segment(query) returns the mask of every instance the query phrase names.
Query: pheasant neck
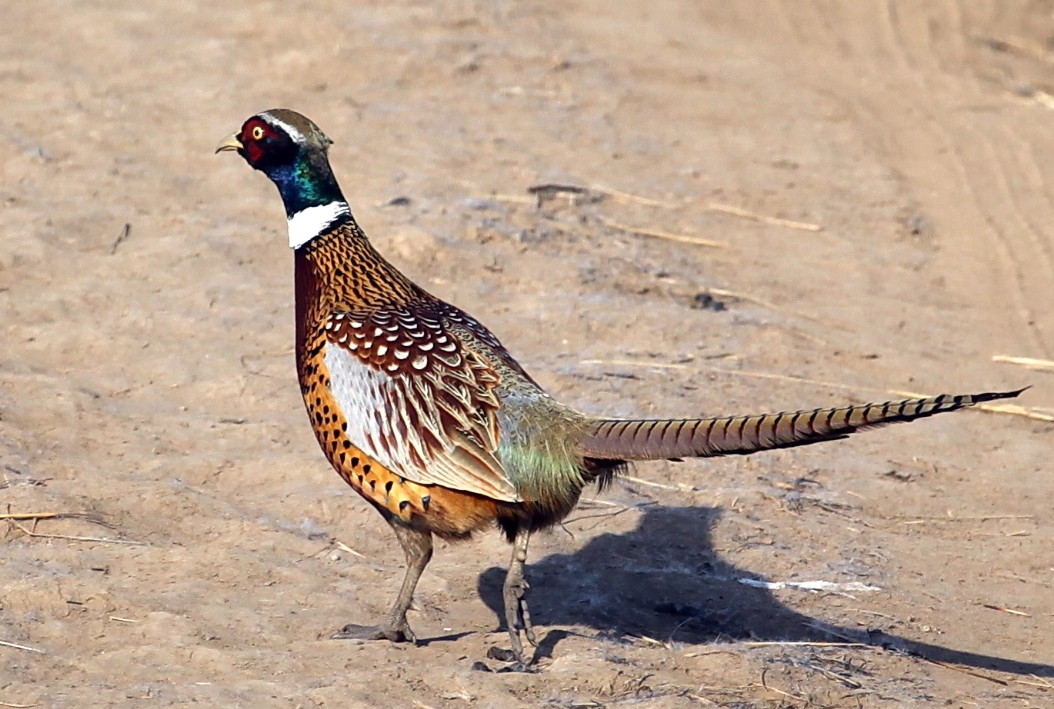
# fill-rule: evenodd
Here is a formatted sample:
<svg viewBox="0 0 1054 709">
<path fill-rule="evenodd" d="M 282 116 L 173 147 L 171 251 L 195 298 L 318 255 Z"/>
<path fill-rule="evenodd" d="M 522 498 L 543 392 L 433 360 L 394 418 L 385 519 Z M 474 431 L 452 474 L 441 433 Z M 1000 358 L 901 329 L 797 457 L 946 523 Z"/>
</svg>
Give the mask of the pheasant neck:
<svg viewBox="0 0 1054 709">
<path fill-rule="evenodd" d="M 351 218 L 350 210 L 325 156 L 303 150 L 293 162 L 268 169 L 268 175 L 277 187 L 283 200 L 287 215 L 290 247 L 296 249 L 343 221 Z"/>
<path fill-rule="evenodd" d="M 405 307 L 432 300 L 430 296 L 414 284 L 378 253 L 350 215 L 337 217 L 342 223 L 321 233 L 295 250 L 296 288 L 295 298 L 298 317 L 317 326 L 319 318 L 334 308 L 353 312 L 367 312 L 375 310 Z"/>
</svg>

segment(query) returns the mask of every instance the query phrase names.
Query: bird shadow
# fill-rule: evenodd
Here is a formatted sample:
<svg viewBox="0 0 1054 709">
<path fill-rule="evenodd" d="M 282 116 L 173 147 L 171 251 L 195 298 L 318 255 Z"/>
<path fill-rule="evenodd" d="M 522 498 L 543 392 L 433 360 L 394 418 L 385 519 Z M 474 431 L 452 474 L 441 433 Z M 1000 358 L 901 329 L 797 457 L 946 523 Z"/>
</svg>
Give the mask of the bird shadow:
<svg viewBox="0 0 1054 709">
<path fill-rule="evenodd" d="M 746 586 L 738 580 L 758 578 L 720 559 L 712 547 L 710 530 L 722 512 L 708 507 L 664 507 L 645 510 L 636 529 L 625 534 L 601 534 L 574 554 L 553 554 L 527 566 L 531 614 L 540 631 L 545 626 L 588 626 L 597 637 L 617 641 L 626 636 L 642 636 L 660 640 L 696 644 L 736 640 L 769 641 L 846 641 L 894 650 L 935 662 L 955 664 L 1016 674 L 1054 677 L 1054 667 L 915 641 L 880 631 L 836 626 L 798 612 L 778 602 L 768 589 Z M 480 574 L 478 592 L 504 629 L 502 590 L 506 569 L 494 566 Z M 542 640 L 536 657 L 550 656 L 557 644 L 572 633 L 552 628 Z"/>
</svg>

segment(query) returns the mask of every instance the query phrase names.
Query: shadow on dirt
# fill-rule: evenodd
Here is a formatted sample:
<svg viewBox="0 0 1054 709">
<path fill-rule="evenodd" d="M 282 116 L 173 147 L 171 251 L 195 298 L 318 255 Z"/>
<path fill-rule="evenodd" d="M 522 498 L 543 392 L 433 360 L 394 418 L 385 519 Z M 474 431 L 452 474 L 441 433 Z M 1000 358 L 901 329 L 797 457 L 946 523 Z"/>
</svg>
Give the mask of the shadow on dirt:
<svg viewBox="0 0 1054 709">
<path fill-rule="evenodd" d="M 551 627 L 585 625 L 597 630 L 597 636 L 617 641 L 625 634 L 692 644 L 737 640 L 786 641 L 850 641 L 900 651 L 932 661 L 957 664 L 1017 674 L 1033 674 L 1044 677 L 1054 677 L 1053 665 L 1028 663 L 908 640 L 881 632 L 839 627 L 798 613 L 779 603 L 768 590 L 750 587 L 736 581 L 754 576 L 722 561 L 711 548 L 710 531 L 721 510 L 705 507 L 653 508 L 645 512 L 637 529 L 625 535 L 603 534 L 573 555 L 554 554 L 528 565 L 531 613 L 542 641 L 537 657 L 547 656 L 568 633 Z M 478 591 L 504 628 L 501 589 L 506 569 L 493 567 L 480 574 Z"/>
</svg>

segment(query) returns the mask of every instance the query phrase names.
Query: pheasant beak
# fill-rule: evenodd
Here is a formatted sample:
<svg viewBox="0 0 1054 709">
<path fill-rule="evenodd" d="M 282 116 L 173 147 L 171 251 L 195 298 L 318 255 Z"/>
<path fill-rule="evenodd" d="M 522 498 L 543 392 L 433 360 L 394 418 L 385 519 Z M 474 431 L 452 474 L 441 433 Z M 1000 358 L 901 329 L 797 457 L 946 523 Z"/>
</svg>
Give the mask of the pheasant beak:
<svg viewBox="0 0 1054 709">
<path fill-rule="evenodd" d="M 244 147 L 238 137 L 237 133 L 228 136 L 222 140 L 216 148 L 215 153 L 226 151 L 241 151 Z"/>
</svg>

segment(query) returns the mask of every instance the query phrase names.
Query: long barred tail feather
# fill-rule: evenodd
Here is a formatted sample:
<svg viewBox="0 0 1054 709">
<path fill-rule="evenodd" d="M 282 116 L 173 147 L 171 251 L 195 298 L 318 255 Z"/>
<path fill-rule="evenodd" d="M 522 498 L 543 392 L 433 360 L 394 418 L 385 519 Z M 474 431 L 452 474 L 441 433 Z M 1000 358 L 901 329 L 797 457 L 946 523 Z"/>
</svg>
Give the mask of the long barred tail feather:
<svg viewBox="0 0 1054 709">
<path fill-rule="evenodd" d="M 970 395 L 949 395 L 808 411 L 787 412 L 750 416 L 698 419 L 639 420 L 598 419 L 582 441 L 582 452 L 586 458 L 602 460 L 646 460 L 750 454 L 758 451 L 791 447 L 844 438 L 857 431 L 894 423 L 911 421 L 989 401 L 1017 397 L 1027 387 L 1015 391 L 982 393 Z"/>
</svg>

